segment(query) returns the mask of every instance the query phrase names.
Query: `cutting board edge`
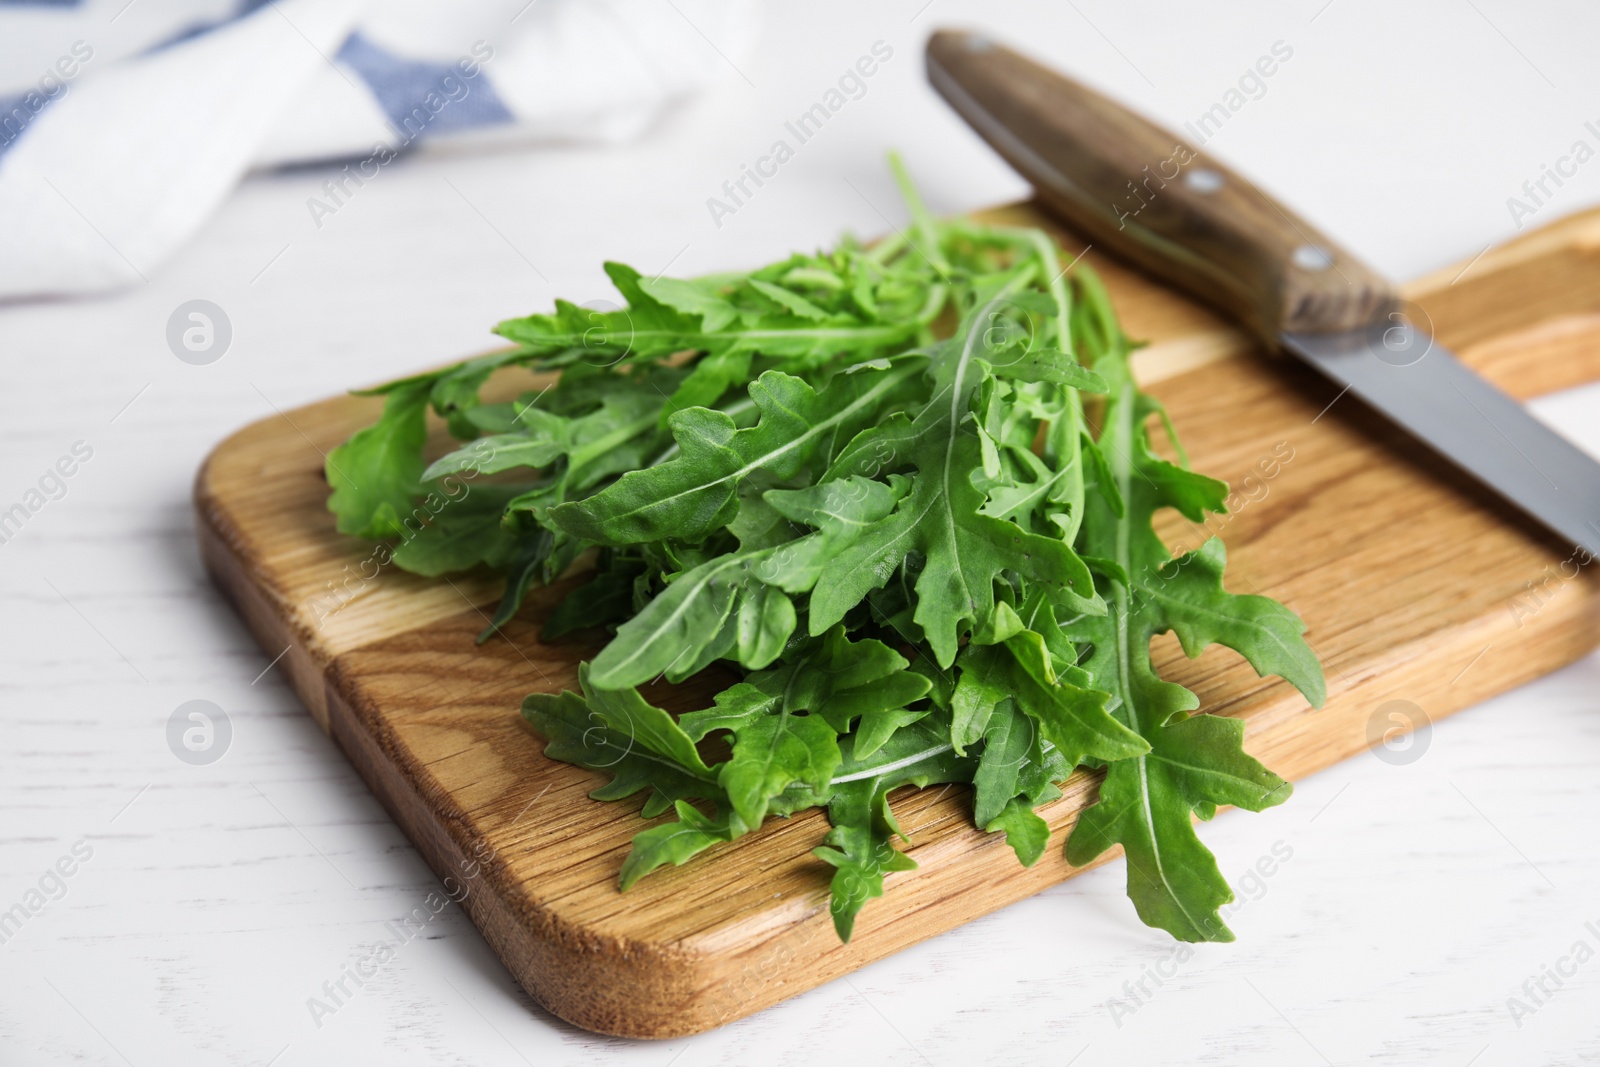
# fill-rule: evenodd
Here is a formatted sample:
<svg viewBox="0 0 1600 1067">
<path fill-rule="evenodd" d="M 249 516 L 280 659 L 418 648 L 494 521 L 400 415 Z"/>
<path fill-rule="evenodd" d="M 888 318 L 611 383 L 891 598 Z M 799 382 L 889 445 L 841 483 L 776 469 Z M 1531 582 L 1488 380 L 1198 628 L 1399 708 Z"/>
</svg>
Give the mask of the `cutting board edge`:
<svg viewBox="0 0 1600 1067">
<path fill-rule="evenodd" d="M 297 626 L 263 570 L 248 559 L 247 538 L 212 484 L 211 474 L 215 460 L 244 432 L 268 420 L 262 419 L 229 436 L 212 449 L 198 471 L 193 488 L 197 547 L 204 569 L 265 652 L 272 656 L 284 650 L 283 665 L 291 686 L 324 733 L 329 732 L 328 713 L 324 697 L 323 662 L 314 638 Z"/>
</svg>

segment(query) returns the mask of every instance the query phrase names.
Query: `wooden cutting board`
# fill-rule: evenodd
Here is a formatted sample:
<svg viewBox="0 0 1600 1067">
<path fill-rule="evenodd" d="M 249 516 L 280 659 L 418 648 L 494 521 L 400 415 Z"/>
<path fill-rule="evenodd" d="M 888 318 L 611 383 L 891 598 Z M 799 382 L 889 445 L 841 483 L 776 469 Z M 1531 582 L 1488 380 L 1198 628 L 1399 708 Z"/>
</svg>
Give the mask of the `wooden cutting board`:
<svg viewBox="0 0 1600 1067">
<path fill-rule="evenodd" d="M 965 787 L 900 791 L 892 799 L 920 869 L 890 876 L 887 895 L 864 908 L 849 945 L 838 944 L 827 912 L 829 868 L 808 853 L 827 829 L 820 811 L 778 821 L 687 866 L 653 873 L 623 896 L 616 875 L 639 821 L 636 804 L 589 801 L 599 775 L 548 759 L 517 711 L 526 692 L 576 688 L 576 666 L 595 646 L 539 643 L 537 621 L 573 583 L 531 595 L 523 618 L 481 649 L 473 644 L 500 592 L 493 577 L 428 581 L 370 562 L 371 545 L 337 534 L 325 504 L 322 454 L 378 415 L 377 400 L 342 396 L 251 424 L 219 445 L 197 475 L 199 545 L 209 569 L 271 656 L 282 652 L 292 684 L 531 996 L 557 1015 L 589 1030 L 643 1038 L 701 1032 L 766 1007 L 1073 876 L 1059 846 L 1096 789 L 1094 776 L 1077 772 L 1045 814 L 1053 844 L 1036 867 L 1022 869 L 1002 839 L 973 829 Z M 1572 577 L 1572 551 L 1297 364 L 1259 353 L 1242 334 L 1191 302 L 1095 255 L 1130 335 L 1153 342 L 1137 356 L 1136 373 L 1169 408 L 1198 469 L 1230 481 L 1238 507 L 1210 524 L 1229 547 L 1228 588 L 1278 597 L 1303 617 L 1328 675 L 1329 701 L 1316 713 L 1282 681 L 1257 679 L 1240 658 L 1218 647 L 1189 662 L 1169 636 L 1157 641 L 1158 669 L 1199 693 L 1204 711 L 1245 719 L 1248 749 L 1284 776 L 1298 779 L 1362 750 L 1406 717 L 1433 720 L 1559 668 L 1600 644 L 1600 584 L 1590 567 Z M 1600 211 L 1568 219 L 1409 287 L 1448 346 L 1512 393 L 1524 398 L 1600 378 Z M 1162 528 L 1169 543 L 1194 548 L 1208 533 L 1172 514 Z M 988 212 L 987 221 L 1049 225 L 1031 205 Z M 707 703 L 707 687 L 682 686 L 669 703 L 678 711 Z M 515 371 L 490 385 L 507 397 L 529 386 Z M 1084 244 L 1058 231 L 1067 260 Z"/>
</svg>

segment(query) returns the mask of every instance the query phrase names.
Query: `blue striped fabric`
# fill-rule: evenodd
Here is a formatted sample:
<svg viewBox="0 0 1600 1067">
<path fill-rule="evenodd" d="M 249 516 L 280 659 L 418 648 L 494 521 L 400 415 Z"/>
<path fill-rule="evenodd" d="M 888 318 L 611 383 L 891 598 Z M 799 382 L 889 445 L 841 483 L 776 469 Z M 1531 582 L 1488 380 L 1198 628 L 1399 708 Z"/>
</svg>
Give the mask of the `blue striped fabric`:
<svg viewBox="0 0 1600 1067">
<path fill-rule="evenodd" d="M 753 5 L 729 0 L 485 0 L 40 0 L 0 0 L 0 53 L 14 58 L 0 74 L 0 301 L 54 294 L 99 292 L 136 284 L 194 233 L 228 190 L 253 170 L 355 161 L 385 163 L 420 143 L 613 141 L 636 134 L 672 102 L 723 78 L 750 41 Z M 310 221 L 320 227 L 322 218 L 307 199 Z M 727 41 L 731 59 L 710 41 Z"/>
<path fill-rule="evenodd" d="M 365 82 L 402 139 L 407 143 L 428 133 L 460 131 L 490 125 L 510 123 L 515 120 L 481 70 L 469 78 L 453 63 L 419 61 L 396 56 L 356 32 L 349 37 L 335 58 L 356 72 Z M 434 111 L 426 104 L 430 95 L 445 104 Z"/>
<path fill-rule="evenodd" d="M 177 44 L 203 35 L 221 27 L 228 25 L 268 5 L 272 0 L 240 0 L 235 11 L 225 18 L 198 21 L 164 39 L 147 49 L 147 53 L 155 53 Z"/>
<path fill-rule="evenodd" d="M 14 96 L 0 98 L 0 158 L 18 141 L 24 131 L 53 98 L 36 91 L 30 91 Z M 1 5 L 8 0 L 0 0 Z"/>
</svg>

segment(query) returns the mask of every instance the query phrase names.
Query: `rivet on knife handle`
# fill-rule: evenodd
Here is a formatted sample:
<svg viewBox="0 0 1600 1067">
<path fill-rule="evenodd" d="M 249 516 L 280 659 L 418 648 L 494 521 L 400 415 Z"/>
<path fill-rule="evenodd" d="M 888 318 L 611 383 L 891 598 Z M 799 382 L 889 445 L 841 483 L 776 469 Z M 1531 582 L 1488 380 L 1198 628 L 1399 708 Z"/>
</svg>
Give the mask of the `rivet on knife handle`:
<svg viewBox="0 0 1600 1067">
<path fill-rule="evenodd" d="M 1352 330 L 1382 318 L 1401 304 L 1393 286 L 1252 184 L 1186 142 L 1101 95 L 976 33 L 939 31 L 927 46 L 928 77 L 937 90 L 987 141 L 1034 185 L 1042 201 L 1089 241 L 1127 259 L 1241 320 L 1275 346 L 1281 333 L 1317 334 Z"/>
</svg>

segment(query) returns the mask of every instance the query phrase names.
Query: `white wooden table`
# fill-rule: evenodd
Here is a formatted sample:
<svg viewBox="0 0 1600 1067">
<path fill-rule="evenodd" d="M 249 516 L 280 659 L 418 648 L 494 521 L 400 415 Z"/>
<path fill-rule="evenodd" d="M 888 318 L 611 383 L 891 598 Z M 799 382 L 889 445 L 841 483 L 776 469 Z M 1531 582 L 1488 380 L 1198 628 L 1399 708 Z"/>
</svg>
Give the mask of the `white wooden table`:
<svg viewBox="0 0 1600 1067">
<path fill-rule="evenodd" d="M 1118 863 L 715 1033 L 657 1045 L 594 1037 L 547 1016 L 519 991 L 457 907 L 447 908 L 329 1016 L 307 1007 L 439 885 L 206 580 L 196 557 L 188 490 L 197 464 L 219 438 L 250 419 L 484 347 L 495 320 L 548 307 L 553 297 L 604 298 L 603 258 L 685 274 L 746 265 L 903 221 L 881 153 L 899 146 L 936 210 L 951 213 L 1019 197 L 1025 188 L 934 96 L 922 79 L 920 43 L 935 25 L 984 25 L 1175 126 L 1207 112 L 1279 40 L 1294 53 L 1209 144 L 1396 278 L 1465 258 L 1515 231 L 1506 201 L 1587 133 L 1600 81 L 1591 53 L 1600 12 L 1572 3 L 1519 8 L 1504 0 L 1396 5 L 1364 0 L 1139 5 L 896 1 L 865 7 L 837 0 L 772 6 L 757 57 L 639 143 L 615 150 L 552 148 L 413 158 L 389 167 L 317 228 L 305 206 L 328 175 L 316 169 L 253 178 L 149 285 L 106 299 L 0 307 L 0 510 L 19 500 L 78 441 L 93 453 L 0 552 L 0 908 L 30 911 L 0 946 L 0 1063 L 261 1064 L 645 1064 L 852 1063 L 1577 1064 L 1600 1053 L 1600 657 L 1437 725 L 1422 758 L 1397 766 L 1363 755 L 1302 784 L 1292 802 L 1261 816 L 1226 814 L 1204 832 L 1247 901 L 1231 918 L 1239 943 L 1182 950 L 1135 921 Z M 705 204 L 881 39 L 894 51 L 866 88 L 719 227 Z M 164 339 L 169 314 L 196 297 L 224 308 L 234 335 L 224 359 L 206 367 L 179 362 Z M 190 699 L 224 708 L 233 736 L 221 761 L 192 767 L 168 749 L 168 717 Z M 1544 400 L 1539 411 L 1600 452 L 1600 389 Z M 1589 163 L 1555 192 L 1535 222 L 1600 202 L 1600 163 Z"/>
</svg>

